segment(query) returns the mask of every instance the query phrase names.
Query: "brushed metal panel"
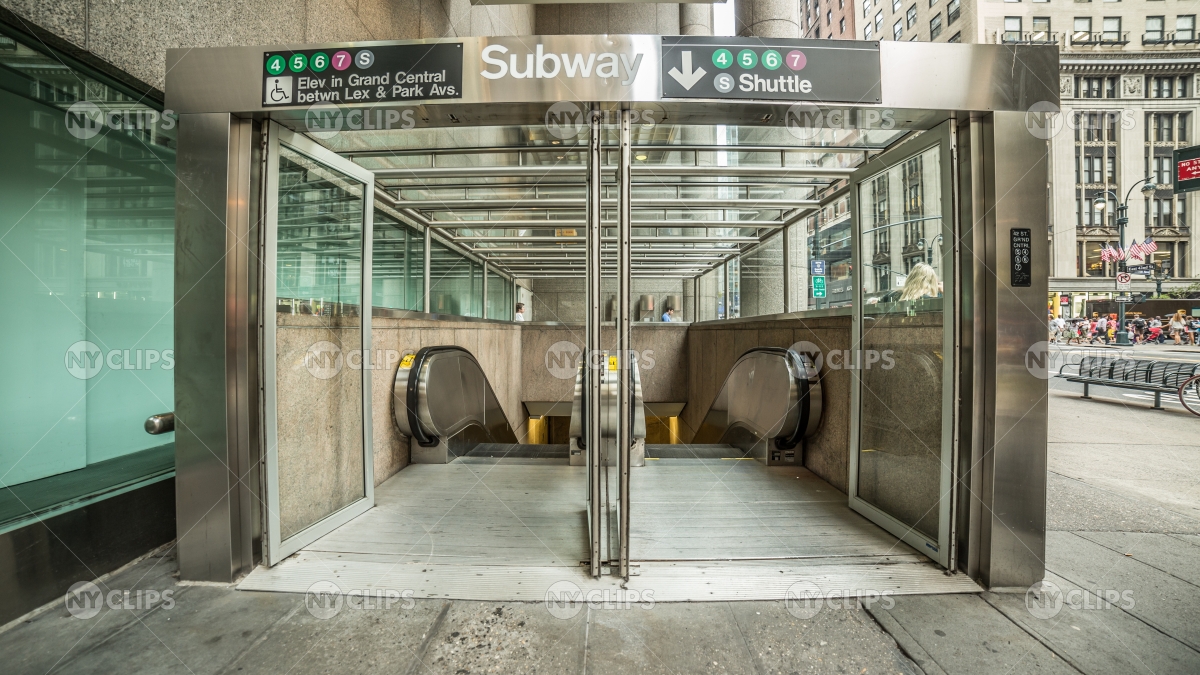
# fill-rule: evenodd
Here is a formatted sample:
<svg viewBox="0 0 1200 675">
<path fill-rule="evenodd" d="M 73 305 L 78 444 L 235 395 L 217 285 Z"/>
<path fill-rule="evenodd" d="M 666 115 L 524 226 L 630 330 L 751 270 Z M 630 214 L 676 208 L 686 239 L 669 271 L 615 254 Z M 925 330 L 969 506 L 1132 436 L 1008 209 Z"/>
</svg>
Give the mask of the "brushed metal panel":
<svg viewBox="0 0 1200 675">
<path fill-rule="evenodd" d="M 1038 101 L 1059 105 L 1058 50 L 1057 45 L 970 45 L 885 41 L 880 43 L 883 100 L 885 107 L 983 111 L 1004 110 L 1023 112 Z"/>
<path fill-rule="evenodd" d="M 220 113 L 180 116 L 176 203 L 175 323 L 176 509 L 181 579 L 228 582 L 255 563 L 261 534 L 258 523 L 257 336 L 257 212 L 257 130 L 253 122 Z"/>
<path fill-rule="evenodd" d="M 1046 142 L 1029 133 L 1022 113 L 1004 112 L 992 114 L 992 148 L 986 160 L 994 196 L 988 205 L 995 221 L 989 222 L 987 266 L 997 278 L 986 300 L 989 305 L 986 330 L 993 341 L 985 347 L 985 381 L 995 405 L 984 410 L 989 419 L 983 435 L 986 468 L 985 479 L 990 483 L 991 503 L 985 502 L 981 534 L 987 542 L 986 555 L 981 556 L 981 577 L 991 588 L 1025 588 L 1044 577 L 1046 510 L 1048 411 L 1048 381 L 1037 377 L 1027 365 L 1027 355 L 1046 339 L 1044 307 L 1048 291 L 1049 251 L 1046 228 L 1049 210 L 1047 191 L 1048 159 Z M 1007 275 L 1010 268 L 1009 233 L 1016 227 L 1033 227 L 1032 255 L 1033 279 L 1030 287 L 1009 288 Z"/>
<path fill-rule="evenodd" d="M 660 35 L 581 35 L 573 36 L 537 36 L 274 45 L 167 50 L 166 107 L 177 112 L 266 112 L 261 103 L 263 52 L 321 48 L 348 49 L 393 44 L 463 43 L 464 47 L 463 98 L 442 103 L 409 102 L 345 106 L 416 110 L 423 126 L 454 124 L 510 124 L 544 120 L 546 105 L 562 101 L 638 102 L 657 104 L 655 110 L 677 123 L 697 123 L 717 112 L 729 119 L 743 119 L 782 125 L 788 105 L 734 101 L 664 101 L 661 96 Z M 911 111 L 946 110 L 1026 110 L 1039 100 L 1058 104 L 1058 58 L 1055 46 L 944 44 L 884 41 L 880 45 L 883 99 L 880 106 L 837 106 L 841 108 L 880 107 L 896 109 L 901 118 Z M 499 69 L 482 62 L 483 50 L 494 47 L 491 57 L 536 55 L 539 44 L 543 53 L 624 54 L 629 63 L 619 62 L 618 78 L 566 77 L 561 70 L 556 78 L 487 78 L 480 75 L 486 68 L 495 74 Z M 306 105 L 271 112 L 273 119 L 302 119 Z M 636 61 L 636 77 L 628 77 Z M 497 101 L 515 105 L 496 107 Z M 453 122 L 442 118 L 454 114 Z"/>
</svg>

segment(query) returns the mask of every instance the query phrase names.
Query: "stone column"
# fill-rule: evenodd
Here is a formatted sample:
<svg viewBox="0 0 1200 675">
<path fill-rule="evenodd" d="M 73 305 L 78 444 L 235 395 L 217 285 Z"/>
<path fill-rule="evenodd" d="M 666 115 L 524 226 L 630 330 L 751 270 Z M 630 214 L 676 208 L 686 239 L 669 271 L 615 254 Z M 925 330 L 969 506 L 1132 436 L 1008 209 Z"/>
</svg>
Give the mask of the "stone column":
<svg viewBox="0 0 1200 675">
<path fill-rule="evenodd" d="M 689 3 L 679 3 L 679 35 L 713 36 L 713 8 L 711 4 Z"/>
<path fill-rule="evenodd" d="M 737 0 L 735 7 L 735 23 L 738 37 L 802 38 L 801 23 L 802 6 L 800 0 Z"/>
<path fill-rule="evenodd" d="M 545 4 L 536 6 L 535 21 L 535 33 L 540 35 L 642 34 L 678 35 L 680 28 L 680 10 L 676 3 L 631 3 L 627 4 Z"/>
</svg>

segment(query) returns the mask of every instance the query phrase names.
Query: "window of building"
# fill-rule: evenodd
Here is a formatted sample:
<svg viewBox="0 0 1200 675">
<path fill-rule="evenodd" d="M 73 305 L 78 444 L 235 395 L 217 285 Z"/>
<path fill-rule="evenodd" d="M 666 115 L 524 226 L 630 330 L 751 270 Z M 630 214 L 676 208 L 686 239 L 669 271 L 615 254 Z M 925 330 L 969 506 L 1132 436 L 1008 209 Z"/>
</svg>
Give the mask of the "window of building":
<svg viewBox="0 0 1200 675">
<path fill-rule="evenodd" d="M 1081 43 L 1091 41 L 1092 17 L 1075 17 L 1073 25 L 1072 43 Z"/>
<path fill-rule="evenodd" d="M 1122 41 L 1121 21 L 1121 17 L 1104 17 L 1103 24 L 1102 40 L 1106 42 L 1118 42 Z"/>
<path fill-rule="evenodd" d="M 828 26 L 832 26 L 832 13 L 831 11 L 827 11 L 827 22 L 826 22 Z"/>
<path fill-rule="evenodd" d="M 1118 77 L 1114 76 L 1081 76 L 1076 78 L 1076 98 L 1116 98 Z"/>
<path fill-rule="evenodd" d="M 1118 148 L 1117 123 L 1120 117 L 1120 111 L 1108 111 L 1074 112 L 1075 167 L 1077 227 L 1082 228 L 1111 227 L 1115 225 L 1114 209 L 1097 210 L 1092 201 L 1107 190 L 1115 190 L 1117 183 L 1117 166 Z M 1095 273 L 1098 276 L 1106 276 L 1112 269 Z"/>
<path fill-rule="evenodd" d="M 872 24 L 867 24 L 864 29 L 864 40 L 870 39 L 873 33 Z"/>
<path fill-rule="evenodd" d="M 876 32 L 882 32 L 883 12 L 881 11 L 876 14 L 874 21 Z"/>
<path fill-rule="evenodd" d="M 947 25 L 951 25 L 960 17 L 960 0 L 951 0 L 948 5 L 947 14 Z"/>
<path fill-rule="evenodd" d="M 894 39 L 898 41 L 901 39 L 903 31 L 903 23 L 901 20 L 897 20 L 893 27 L 893 35 Z"/>
<path fill-rule="evenodd" d="M 839 22 L 839 34 L 844 34 L 845 32 L 846 22 L 845 18 L 841 18 Z"/>
<path fill-rule="evenodd" d="M 821 36 L 819 27 L 818 27 L 814 29 L 814 37 L 819 39 Z"/>
<path fill-rule="evenodd" d="M 940 36 L 942 29 L 942 17 L 940 13 L 937 13 L 930 21 L 930 39 L 933 40 Z"/>
<path fill-rule="evenodd" d="M 871 6 L 871 0 L 863 0 L 862 8 L 863 10 L 863 16 L 864 18 L 868 17 L 870 12 Z"/>
<path fill-rule="evenodd" d="M 910 6 L 906 13 L 906 20 L 907 28 L 912 28 L 916 24 L 917 16 L 917 9 L 915 4 Z"/>
<path fill-rule="evenodd" d="M 1022 17 L 1004 17 L 1004 24 L 1003 41 L 1008 42 L 1016 42 L 1021 40 Z"/>
<path fill-rule="evenodd" d="M 948 43 L 961 43 L 961 32 L 956 33 L 947 40 Z"/>
<path fill-rule="evenodd" d="M 1192 77 L 1188 75 L 1179 76 L 1147 76 L 1146 89 L 1148 98 L 1187 98 L 1191 95 L 1190 84 Z"/>
<path fill-rule="evenodd" d="M 1146 16 L 1145 31 L 1143 38 L 1144 42 L 1161 42 L 1164 38 L 1164 16 Z"/>
<path fill-rule="evenodd" d="M 936 5 L 937 1 L 938 0 L 929 0 L 929 6 L 932 7 Z"/>
<path fill-rule="evenodd" d="M 1196 20 L 1196 15 L 1179 15 L 1176 20 L 1175 34 L 1174 39 L 1178 42 L 1188 42 L 1195 41 L 1196 37 L 1196 32 L 1195 28 Z"/>
<path fill-rule="evenodd" d="M 893 0 L 892 5 L 892 12 L 899 12 L 901 8 L 901 4 L 902 4 L 901 0 Z"/>
<path fill-rule="evenodd" d="M 0 474 L 4 488 L 24 485 L 27 494 L 54 498 L 27 508 L 3 488 L 9 505 L 0 510 L 0 520 L 9 529 L 38 519 L 34 512 L 113 494 L 120 486 L 170 479 L 174 474 L 174 434 L 149 435 L 142 429 L 148 415 L 172 410 L 174 398 L 174 297 L 176 117 L 160 117 L 161 107 L 59 54 L 43 53 L 38 42 L 4 38 L 0 61 L 6 84 L 0 91 L 0 107 L 5 116 L 0 152 L 6 178 L 0 185 L 0 222 L 4 230 L 0 259 L 0 283 L 6 302 L 0 344 L 7 356 L 0 395 Z M 105 112 L 110 123 L 97 128 L 71 108 L 85 101 Z"/>
</svg>

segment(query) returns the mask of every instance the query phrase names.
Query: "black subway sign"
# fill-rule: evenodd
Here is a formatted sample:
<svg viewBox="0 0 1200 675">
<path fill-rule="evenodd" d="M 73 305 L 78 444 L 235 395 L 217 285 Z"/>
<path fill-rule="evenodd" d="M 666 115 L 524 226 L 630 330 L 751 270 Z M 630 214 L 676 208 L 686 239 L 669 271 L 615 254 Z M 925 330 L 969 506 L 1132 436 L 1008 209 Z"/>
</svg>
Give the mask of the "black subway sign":
<svg viewBox="0 0 1200 675">
<path fill-rule="evenodd" d="M 661 54 L 662 97 L 668 98 L 734 99 L 837 102 L 870 104 L 881 103 L 881 71 L 878 42 L 811 40 L 783 40 L 722 37 L 663 36 Z"/>
<path fill-rule="evenodd" d="M 432 44 L 384 45 L 367 47 L 268 52 L 264 54 L 263 106 L 304 106 L 316 104 L 341 104 L 462 98 L 463 47 L 461 43 L 436 43 Z"/>
<path fill-rule="evenodd" d="M 1010 287 L 1031 287 L 1032 277 L 1031 264 L 1032 242 L 1031 228 L 1013 228 L 1010 232 Z"/>
</svg>

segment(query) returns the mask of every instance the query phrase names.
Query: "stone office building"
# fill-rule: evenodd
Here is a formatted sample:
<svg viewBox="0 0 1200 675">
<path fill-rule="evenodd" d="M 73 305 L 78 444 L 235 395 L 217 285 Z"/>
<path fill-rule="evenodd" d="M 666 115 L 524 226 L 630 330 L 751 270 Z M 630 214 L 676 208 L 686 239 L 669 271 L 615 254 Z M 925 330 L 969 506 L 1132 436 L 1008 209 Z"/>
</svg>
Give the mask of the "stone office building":
<svg viewBox="0 0 1200 675">
<path fill-rule="evenodd" d="M 1067 293 L 1112 291 L 1117 264 L 1100 260 L 1101 246 L 1118 243 L 1115 194 L 1123 202 L 1128 192 L 1128 223 L 1124 244 L 1152 236 L 1159 248 L 1147 259 L 1156 276 L 1169 275 L 1165 288 L 1186 286 L 1197 278 L 1199 261 L 1192 229 L 1200 203 L 1200 196 L 1171 194 L 1171 151 L 1196 144 L 1200 42 L 1196 21 L 1199 7 L 1193 0 L 1140 0 L 1133 2 L 1003 2 L 972 0 L 860 0 L 856 39 L 1059 45 L 1062 116 L 1048 133 L 1051 170 L 1047 183 L 1053 206 L 1049 231 L 1052 242 L 1051 290 Z M 1158 189 L 1144 196 L 1139 181 L 1150 177 Z M 1106 209 L 1096 208 L 1095 198 L 1107 195 Z M 1153 283 L 1135 284 L 1135 290 L 1152 290 Z"/>
</svg>

